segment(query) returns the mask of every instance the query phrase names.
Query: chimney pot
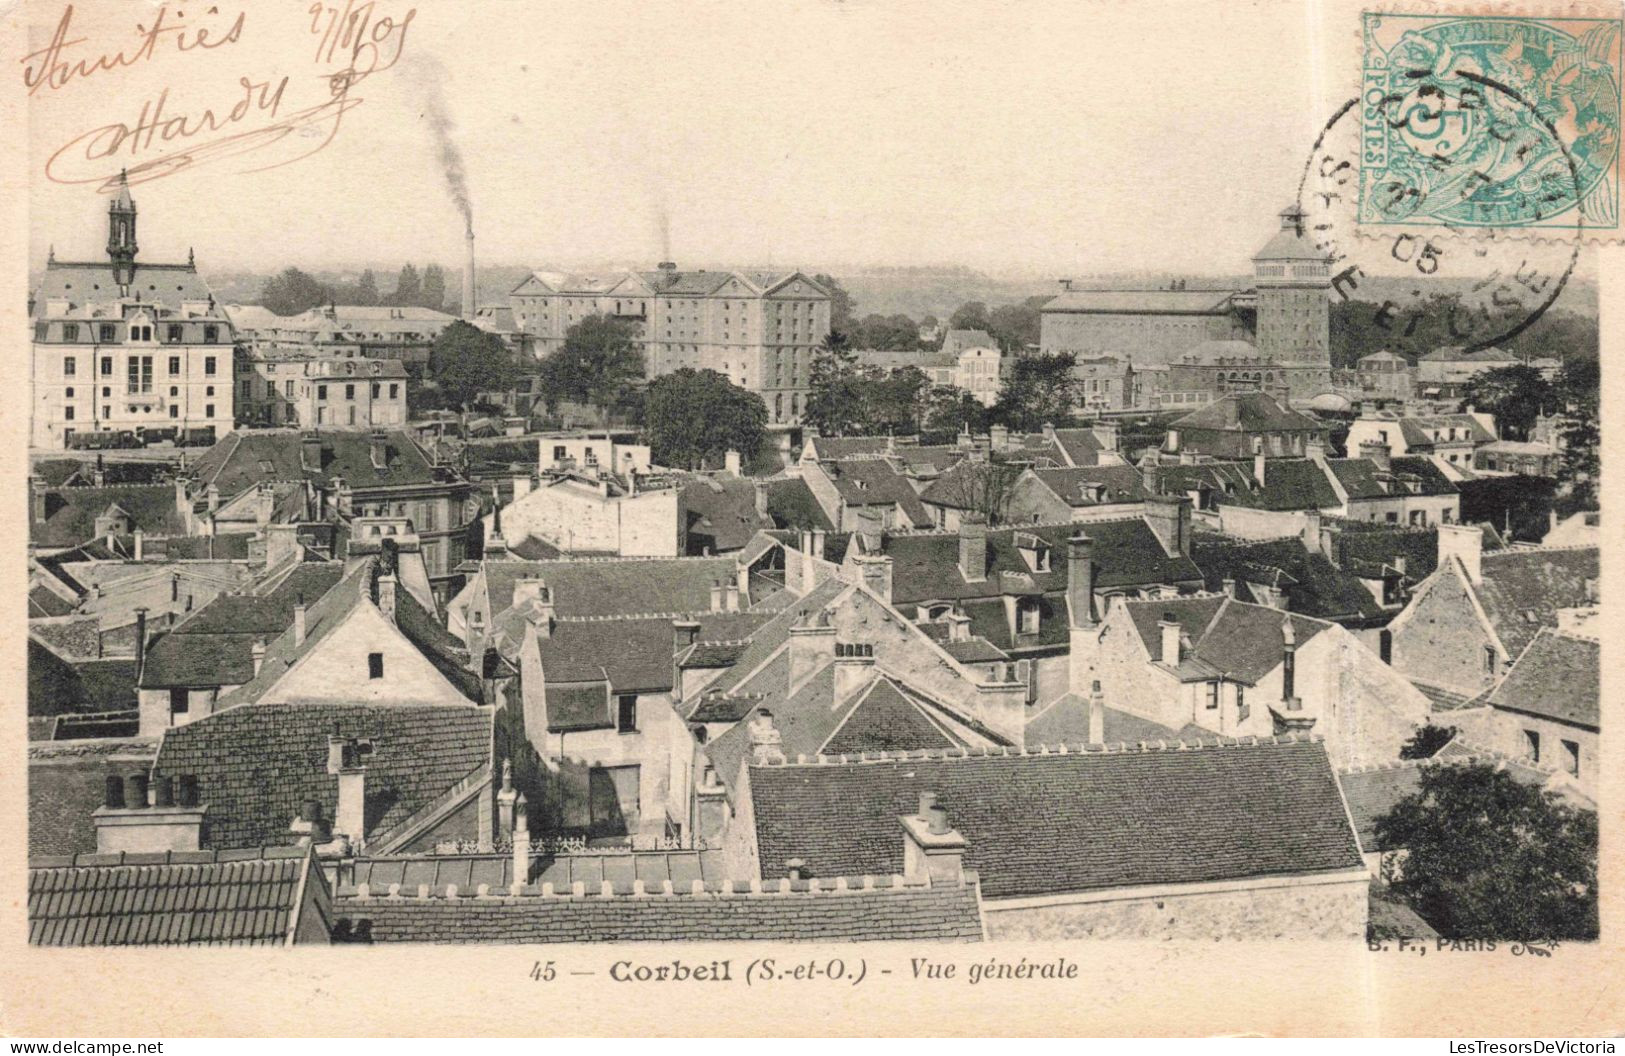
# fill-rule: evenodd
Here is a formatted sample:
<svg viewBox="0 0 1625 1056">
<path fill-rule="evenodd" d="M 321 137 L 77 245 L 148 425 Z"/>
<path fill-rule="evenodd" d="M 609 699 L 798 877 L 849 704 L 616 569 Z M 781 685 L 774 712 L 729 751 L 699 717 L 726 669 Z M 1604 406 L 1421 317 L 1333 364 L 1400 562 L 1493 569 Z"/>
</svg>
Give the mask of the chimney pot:
<svg viewBox="0 0 1625 1056">
<path fill-rule="evenodd" d="M 193 774 L 182 774 L 179 779 L 179 792 L 178 797 L 179 805 L 183 807 L 195 807 L 199 805 L 199 785 L 197 775 Z"/>
<path fill-rule="evenodd" d="M 154 806 L 162 808 L 174 807 L 175 803 L 174 777 L 164 776 L 159 778 L 154 792 Z"/>
<path fill-rule="evenodd" d="M 1104 697 L 1100 680 L 1093 680 L 1091 686 L 1089 705 L 1089 744 L 1103 744 L 1105 740 L 1104 729 Z"/>
<path fill-rule="evenodd" d="M 123 779 L 115 775 L 109 774 L 105 779 L 105 789 L 104 804 L 107 809 L 125 809 L 125 787 Z"/>
<path fill-rule="evenodd" d="M 306 608 L 301 595 L 294 608 L 293 619 L 294 643 L 296 647 L 303 645 L 306 635 Z"/>
<path fill-rule="evenodd" d="M 125 799 L 128 809 L 143 809 L 148 807 L 148 775 L 144 772 L 137 772 L 129 775 L 125 780 Z"/>
</svg>

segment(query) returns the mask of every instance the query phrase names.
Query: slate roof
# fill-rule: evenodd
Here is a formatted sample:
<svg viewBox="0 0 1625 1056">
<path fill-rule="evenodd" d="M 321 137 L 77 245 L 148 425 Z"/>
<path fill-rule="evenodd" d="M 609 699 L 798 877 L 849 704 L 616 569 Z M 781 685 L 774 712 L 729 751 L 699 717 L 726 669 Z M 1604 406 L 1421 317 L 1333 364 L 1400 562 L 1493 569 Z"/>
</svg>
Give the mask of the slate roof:
<svg viewBox="0 0 1625 1056">
<path fill-rule="evenodd" d="M 825 460 L 820 463 L 841 499 L 850 507 L 881 506 L 898 506 L 914 527 L 924 528 L 934 526 L 934 520 L 910 482 L 885 459 L 847 459 L 843 460 Z"/>
<path fill-rule="evenodd" d="M 1144 485 L 1143 475 L 1135 466 L 1094 466 L 1071 468 L 1045 468 L 1033 470 L 1034 475 L 1068 505 L 1076 508 L 1102 504 L 1142 501 L 1150 495 Z"/>
<path fill-rule="evenodd" d="M 118 302 L 119 285 L 109 261 L 77 262 L 52 260 L 48 262 L 35 295 L 35 317 L 43 317 L 47 300 L 67 300 L 79 310 L 90 304 L 112 305 Z M 178 310 L 184 302 L 212 302 L 211 290 L 192 264 L 149 263 L 137 261 L 130 288 L 132 295 L 139 293 L 144 305 L 158 304 L 171 311 Z M 217 308 L 206 320 L 226 322 L 225 314 Z M 83 310 L 72 313 L 71 318 L 86 318 Z M 120 318 L 115 314 L 107 318 Z"/>
<path fill-rule="evenodd" d="M 1318 420 L 1284 407 L 1268 394 L 1261 392 L 1241 392 L 1227 395 L 1175 419 L 1169 426 L 1170 430 L 1195 430 L 1237 432 L 1321 431 L 1325 428 Z M 1234 422 L 1229 418 L 1233 412 L 1237 418 Z"/>
<path fill-rule="evenodd" d="M 988 573 L 985 581 L 966 582 L 959 567 L 959 540 L 956 531 L 890 535 L 883 539 L 882 553 L 893 558 L 893 604 L 1001 597 L 1000 572 L 1009 572 L 1029 575 L 1035 588 L 1046 593 L 1064 593 L 1067 581 L 1067 540 L 1081 529 L 1092 539 L 1096 589 L 1156 584 L 1200 581 L 1201 571 L 1186 555 L 1168 556 L 1159 538 L 1143 519 L 1134 518 L 1077 525 L 1072 523 L 992 529 L 988 533 Z M 1050 571 L 1033 572 L 1015 544 L 1016 534 L 1037 536 L 1050 545 Z M 973 626 L 973 630 L 999 645 L 1000 640 Z"/>
<path fill-rule="evenodd" d="M 288 827 L 307 798 L 321 802 L 324 816 L 332 819 L 337 798 L 337 777 L 326 772 L 329 735 L 370 739 L 377 746 L 367 768 L 365 826 L 369 842 L 383 836 L 492 760 L 493 711 L 476 706 L 327 704 L 305 703 L 231 708 L 166 731 L 154 768 L 154 776 L 198 775 L 200 799 L 208 808 L 205 842 L 216 849 L 270 845 L 288 838 Z"/>
<path fill-rule="evenodd" d="M 1235 540 L 1208 543 L 1198 538 L 1192 547 L 1192 559 L 1203 571 L 1206 591 L 1221 592 L 1225 578 L 1234 579 L 1239 600 L 1262 602 L 1252 589 L 1253 584 L 1271 578 L 1269 574 L 1277 569 L 1291 578 L 1285 592 L 1289 611 L 1328 620 L 1382 620 L 1388 613 L 1355 574 L 1337 568 L 1321 551 L 1310 551 L 1296 538 L 1254 542 Z"/>
<path fill-rule="evenodd" d="M 73 713 L 118 711 L 136 708 L 136 661 L 132 658 L 111 658 L 88 660 L 69 660 L 60 656 L 46 645 L 30 636 L 27 643 L 28 684 L 27 711 L 30 716 L 60 715 Z"/>
<path fill-rule="evenodd" d="M 700 477 L 692 480 L 682 488 L 681 497 L 687 522 L 688 548 L 691 554 L 733 552 L 744 548 L 758 530 L 774 526 L 772 517 L 758 518 L 755 503 L 755 483 L 748 478 Z"/>
<path fill-rule="evenodd" d="M 1085 694 L 1067 693 L 1030 718 L 1026 724 L 1024 742 L 1030 746 L 1089 743 L 1089 698 Z M 1203 737 L 1212 738 L 1212 733 L 1189 723 L 1179 729 L 1170 728 L 1113 707 L 1103 707 L 1103 743 L 1135 745 L 1142 741 L 1151 743 L 1181 740 L 1196 744 Z"/>
<path fill-rule="evenodd" d="M 1352 500 L 1381 498 L 1402 494 L 1441 495 L 1456 494 L 1459 490 L 1429 458 L 1417 455 L 1391 458 L 1391 472 L 1385 473 L 1379 470 L 1376 463 L 1367 459 L 1328 459 L 1326 464 Z M 1395 486 L 1399 482 L 1414 484 L 1416 491 Z"/>
<path fill-rule="evenodd" d="M 364 934 L 371 942 L 460 943 L 643 942 L 702 941 L 725 942 L 980 941 L 982 934 L 978 890 L 973 876 L 960 883 L 898 884 L 891 877 L 853 878 L 839 891 L 829 879 L 812 892 L 812 881 L 795 881 L 789 891 L 752 890 L 746 881 L 703 882 L 703 893 L 673 882 L 670 895 L 657 883 L 644 894 L 636 894 L 630 881 L 613 885 L 611 895 L 590 884 L 581 897 L 555 885 L 553 895 L 534 885 L 521 896 L 447 897 L 442 889 L 428 897 L 387 898 L 369 890 L 369 898 L 355 897 L 359 889 L 342 887 L 334 906 L 341 930 Z"/>
<path fill-rule="evenodd" d="M 1287 738 L 1224 744 L 1209 737 L 1205 748 L 978 755 L 961 758 L 894 758 L 877 762 L 753 767 L 748 774 L 762 877 L 784 876 L 789 858 L 801 858 L 814 875 L 900 872 L 904 840 L 898 817 L 916 813 L 920 792 L 934 792 L 953 827 L 966 838 L 965 865 L 977 871 L 986 898 L 1011 898 L 1154 884 L 1190 883 L 1363 868 L 1360 854 L 1322 743 Z"/>
<path fill-rule="evenodd" d="M 255 585 L 247 594 L 220 594 L 149 645 L 141 684 L 149 688 L 243 685 L 253 678 L 252 649 L 255 640 L 273 641 L 291 626 L 294 607 L 302 599 L 310 607 L 335 586 L 342 576 L 343 566 L 337 562 L 310 562 L 297 565 L 287 575 Z"/>
<path fill-rule="evenodd" d="M 1156 470 L 1160 487 L 1166 492 L 1181 494 L 1206 488 L 1211 490 L 1216 504 L 1279 511 L 1290 511 L 1339 507 L 1343 504 L 1320 465 L 1310 459 L 1268 458 L 1265 462 L 1265 480 L 1262 488 L 1256 481 L 1253 462 L 1219 462 L 1190 465 L 1161 465 Z"/>
<path fill-rule="evenodd" d="M 775 527 L 783 529 L 819 529 L 831 531 L 835 528 L 812 494 L 804 479 L 787 477 L 768 481 L 768 510 Z"/>
<path fill-rule="evenodd" d="M 35 547 L 66 548 L 84 543 L 96 537 L 95 520 L 115 505 L 127 514 L 131 527 L 140 527 L 144 534 L 156 536 L 185 535 L 188 527 L 177 506 L 174 486 L 170 484 L 97 486 L 45 489 L 45 518 L 34 520 L 34 503 L 30 503 L 29 541 Z"/>
<path fill-rule="evenodd" d="M 826 437 L 821 436 L 810 439 L 819 460 L 838 460 L 863 455 L 884 455 L 888 449 L 889 438 L 881 437 Z"/>
<path fill-rule="evenodd" d="M 1085 428 L 1056 428 L 1051 446 L 1057 448 L 1063 456 L 1062 464 L 1073 466 L 1097 466 L 1103 448 L 1091 429 Z M 1024 447 L 1031 448 L 1034 441 L 1045 441 L 1043 433 L 1025 437 Z"/>
<path fill-rule="evenodd" d="M 664 693 L 673 689 L 673 619 L 668 616 L 556 621 L 548 638 L 537 637 L 538 655 L 547 682 L 589 682 L 607 677 L 614 693 Z M 700 639 L 736 642 L 747 637 L 771 618 L 770 614 L 742 613 L 704 613 L 684 618 L 700 623 Z M 736 652 L 744 648 L 737 644 L 729 647 Z"/>
<path fill-rule="evenodd" d="M 610 688 L 607 682 L 601 679 L 584 683 L 548 682 L 543 691 L 547 728 L 549 732 L 564 732 L 613 727 L 615 720 L 610 704 Z"/>
<path fill-rule="evenodd" d="M 1495 436 L 1471 413 L 1399 417 L 1398 424 L 1407 448 L 1420 447 L 1430 447 L 1437 443 L 1433 435 L 1434 430 L 1442 429 L 1447 431 L 1452 428 L 1465 431 L 1467 439 L 1480 444 L 1495 441 Z"/>
<path fill-rule="evenodd" d="M 941 347 L 943 352 L 956 356 L 966 349 L 979 348 L 999 349 L 999 345 L 985 330 L 975 329 L 953 329 L 946 333 Z"/>
<path fill-rule="evenodd" d="M 1043 304 L 1040 311 L 1145 314 L 1225 314 L 1235 291 L 1217 290 L 1070 290 Z"/>
<path fill-rule="evenodd" d="M 1231 679 L 1253 685 L 1281 663 L 1283 652 L 1283 624 L 1290 619 L 1298 648 L 1331 625 L 1326 622 L 1221 596 L 1208 596 L 1123 602 L 1153 662 L 1161 655 L 1160 623 L 1169 613 L 1193 646 L 1190 655 Z"/>
<path fill-rule="evenodd" d="M 1493 707 L 1541 716 L 1558 722 L 1600 730 L 1600 646 L 1597 640 L 1566 634 L 1543 626 L 1489 696 L 1487 703 Z"/>
<path fill-rule="evenodd" d="M 1541 627 L 1556 627 L 1558 609 L 1583 607 L 1594 603 L 1586 581 L 1595 582 L 1599 576 L 1599 551 L 1597 547 L 1570 549 L 1509 548 L 1481 555 L 1482 581 L 1473 588 L 1502 643 L 1514 656 L 1524 651 Z"/>
<path fill-rule="evenodd" d="M 637 558 L 546 561 L 485 561 L 482 567 L 492 613 L 497 616 L 511 607 L 515 584 L 519 579 L 540 578 L 549 586 L 556 615 L 563 617 L 709 611 L 711 604 L 710 587 L 719 580 L 725 585 L 736 582 L 736 561 L 730 556 L 707 558 Z"/>
<path fill-rule="evenodd" d="M 369 432 L 331 431 L 304 433 L 295 430 L 270 429 L 232 431 L 197 459 L 191 468 L 193 494 L 214 483 L 222 496 L 231 496 L 265 481 L 309 480 L 323 485 L 342 477 L 352 489 L 425 485 L 441 482 L 447 474 L 436 469 L 407 431 L 387 431 L 385 469 L 376 469 L 372 463 Z M 319 464 L 306 467 L 302 461 L 304 437 L 319 437 L 321 444 Z"/>
<path fill-rule="evenodd" d="M 305 904 L 315 901 L 325 927 L 329 897 L 326 882 L 308 847 L 268 847 L 239 854 L 208 852 L 94 855 L 36 860 L 30 863 L 28 891 L 29 942 L 35 946 L 134 945 L 290 945 Z"/>
<path fill-rule="evenodd" d="M 986 505 L 990 494 L 997 494 L 1015 483 L 1021 472 L 1019 467 L 1004 463 L 981 462 L 964 459 L 951 466 L 919 493 L 920 501 L 925 504 L 961 510 L 979 510 Z"/>
</svg>

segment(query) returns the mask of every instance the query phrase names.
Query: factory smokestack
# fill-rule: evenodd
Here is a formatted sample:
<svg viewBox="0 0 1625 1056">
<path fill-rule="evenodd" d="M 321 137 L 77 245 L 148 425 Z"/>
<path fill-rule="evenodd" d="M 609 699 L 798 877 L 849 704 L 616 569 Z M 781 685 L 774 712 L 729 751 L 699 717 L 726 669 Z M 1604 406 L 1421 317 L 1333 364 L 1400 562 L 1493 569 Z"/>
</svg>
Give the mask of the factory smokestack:
<svg viewBox="0 0 1625 1056">
<path fill-rule="evenodd" d="M 475 261 L 474 234 L 471 226 L 467 229 L 465 238 L 466 250 L 465 266 L 463 275 L 462 296 L 463 318 L 470 322 L 474 321 L 476 308 Z"/>
</svg>

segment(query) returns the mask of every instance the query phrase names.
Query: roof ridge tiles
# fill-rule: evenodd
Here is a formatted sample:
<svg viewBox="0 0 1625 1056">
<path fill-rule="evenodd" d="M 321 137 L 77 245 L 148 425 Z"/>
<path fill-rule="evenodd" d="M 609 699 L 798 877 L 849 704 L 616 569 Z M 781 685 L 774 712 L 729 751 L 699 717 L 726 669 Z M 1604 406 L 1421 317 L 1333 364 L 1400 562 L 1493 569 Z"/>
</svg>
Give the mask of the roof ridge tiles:
<svg viewBox="0 0 1625 1056">
<path fill-rule="evenodd" d="M 956 760 L 995 757 L 1013 758 L 1052 755 L 1074 755 L 1092 753 L 1117 754 L 1149 754 L 1153 752 L 1324 743 L 1324 734 L 1287 733 L 1271 736 L 1170 738 L 1101 744 L 1054 742 L 1017 746 L 973 746 L 942 749 L 872 750 L 855 753 L 827 754 L 799 754 L 794 760 L 750 765 L 807 766 L 854 765 L 865 763 L 917 762 L 924 760 Z"/>
<path fill-rule="evenodd" d="M 1070 527 L 1083 530 L 1101 525 L 1143 523 L 1143 517 L 1119 517 L 1108 519 L 1085 522 L 1062 520 L 1007 525 L 989 526 L 988 534 L 1008 532 L 1029 531 L 1036 528 L 1057 528 Z M 931 528 L 915 528 L 902 526 L 886 529 L 886 536 L 906 536 L 911 538 L 940 536 L 947 537 L 958 537 L 959 529 Z M 1081 468 L 1101 468 L 1097 467 L 1076 467 Z"/>
<path fill-rule="evenodd" d="M 939 893 L 979 886 L 979 875 L 973 870 L 964 870 L 957 883 L 929 882 L 882 874 L 806 878 L 693 880 L 687 887 L 667 879 L 652 884 L 639 879 L 619 882 L 604 880 L 592 885 L 577 880 L 564 889 L 550 882 L 501 885 L 416 884 L 340 885 L 334 892 L 335 902 L 405 901 L 446 902 L 462 899 L 495 900 L 512 905 L 528 900 L 668 899 L 676 897 L 745 898 L 796 896 L 831 897 L 935 891 Z"/>
</svg>

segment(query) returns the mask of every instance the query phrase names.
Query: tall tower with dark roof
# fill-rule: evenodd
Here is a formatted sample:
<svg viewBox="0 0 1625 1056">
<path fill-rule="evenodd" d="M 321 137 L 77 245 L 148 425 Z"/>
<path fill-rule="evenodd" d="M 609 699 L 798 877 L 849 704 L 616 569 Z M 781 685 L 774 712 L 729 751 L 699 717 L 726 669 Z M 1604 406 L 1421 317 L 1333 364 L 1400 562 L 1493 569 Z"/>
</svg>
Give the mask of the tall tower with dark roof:
<svg viewBox="0 0 1625 1056">
<path fill-rule="evenodd" d="M 1281 228 L 1254 258 L 1257 299 L 1256 345 L 1260 353 L 1275 364 L 1330 366 L 1329 323 L 1330 264 L 1328 255 L 1306 235 L 1303 211 L 1294 203 L 1280 211 Z"/>
<path fill-rule="evenodd" d="M 115 279 L 121 288 L 129 286 L 134 281 L 135 259 L 138 249 L 136 238 L 136 207 L 131 196 L 125 172 L 121 171 L 119 179 L 119 192 L 109 206 L 109 238 L 107 249 Z"/>
</svg>

